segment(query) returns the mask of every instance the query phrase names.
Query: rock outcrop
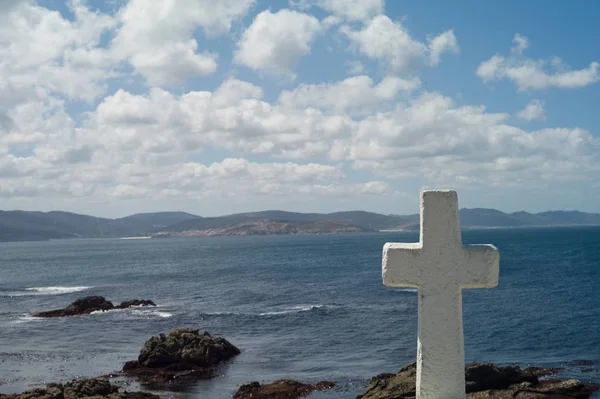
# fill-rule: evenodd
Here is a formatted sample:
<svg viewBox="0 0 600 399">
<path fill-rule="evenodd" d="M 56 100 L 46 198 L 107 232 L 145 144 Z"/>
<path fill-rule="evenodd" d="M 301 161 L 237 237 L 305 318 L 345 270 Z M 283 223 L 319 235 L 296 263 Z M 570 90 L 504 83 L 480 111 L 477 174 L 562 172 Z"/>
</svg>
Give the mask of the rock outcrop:
<svg viewBox="0 0 600 399">
<path fill-rule="evenodd" d="M 153 301 L 149 300 L 132 299 L 134 300 L 124 301 L 120 304 L 114 307 L 114 309 L 123 309 L 131 307 L 140 306 L 156 306 L 156 305 Z"/>
<path fill-rule="evenodd" d="M 111 385 L 107 379 L 97 378 L 87 378 L 89 379 L 74 380 L 63 385 L 54 383 L 47 384 L 45 388 L 38 388 L 28 390 L 19 394 L 0 394 L 0 399 L 74 399 L 78 398 L 111 399 L 160 399 L 159 396 L 143 392 L 120 392 L 116 386 Z"/>
<path fill-rule="evenodd" d="M 237 399 L 294 399 L 308 396 L 314 391 L 319 391 L 334 388 L 335 382 L 324 381 L 314 384 L 306 384 L 293 380 L 279 380 L 269 384 L 261 384 L 255 381 L 248 384 L 242 385 L 232 398 Z"/>
<path fill-rule="evenodd" d="M 136 299 L 122 302 L 120 305 L 114 306 L 112 303 L 101 296 L 88 296 L 77 300 L 65 308 L 61 309 L 40 312 L 32 314 L 35 317 L 43 317 L 47 318 L 56 317 L 62 317 L 89 314 L 96 311 L 105 311 L 117 309 L 122 309 L 134 306 L 156 306 L 156 304 L 149 300 L 142 300 Z"/>
<path fill-rule="evenodd" d="M 474 363 L 465 368 L 466 390 L 468 399 L 515 399 L 562 399 L 573 398 L 582 399 L 589 398 L 594 391 L 600 388 L 600 385 L 584 384 L 577 380 L 538 380 L 539 376 L 554 374 L 555 369 L 548 369 L 536 367 L 523 370 L 516 366 L 497 366 L 493 364 L 480 364 Z M 357 397 L 357 399 L 401 399 L 415 398 L 416 392 L 416 362 L 402 368 L 395 374 L 381 374 L 372 378 L 365 393 Z"/>
<path fill-rule="evenodd" d="M 172 331 L 167 335 L 161 334 L 157 337 L 152 337 L 143 345 L 137 360 L 127 362 L 123 367 L 123 375 L 131 377 L 136 377 L 150 385 L 161 387 L 177 384 L 183 384 L 194 380 L 212 377 L 217 365 L 239 354 L 240 350 L 224 338 L 218 337 L 213 337 L 207 332 L 200 334 L 198 329 L 190 329 L 180 328 Z"/>
</svg>

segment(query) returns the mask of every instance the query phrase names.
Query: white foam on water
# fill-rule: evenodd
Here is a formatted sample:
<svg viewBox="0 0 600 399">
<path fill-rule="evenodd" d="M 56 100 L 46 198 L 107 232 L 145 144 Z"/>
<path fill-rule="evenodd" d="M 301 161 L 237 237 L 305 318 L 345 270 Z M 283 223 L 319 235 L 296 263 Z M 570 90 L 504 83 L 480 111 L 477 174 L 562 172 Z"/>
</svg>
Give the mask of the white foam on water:
<svg viewBox="0 0 600 399">
<path fill-rule="evenodd" d="M 37 293 L 42 294 L 50 294 L 48 295 L 57 294 L 62 294 L 79 292 L 87 290 L 93 288 L 92 286 L 71 286 L 73 287 L 65 286 L 50 286 L 48 287 L 36 287 L 26 288 L 25 291 Z"/>
<path fill-rule="evenodd" d="M 99 310 L 93 311 L 88 315 L 98 315 L 110 313 L 123 312 L 129 310 L 127 309 L 111 309 L 109 310 Z"/>
<path fill-rule="evenodd" d="M 153 318 L 157 317 L 162 318 L 168 318 L 173 316 L 173 314 L 169 312 L 156 310 L 156 307 L 142 306 L 132 306 L 132 307 L 121 309 L 112 309 L 104 311 L 103 310 L 99 310 L 91 312 L 90 315 L 102 315 L 120 313 L 126 313 L 133 316 L 140 317 Z"/>
<path fill-rule="evenodd" d="M 84 291 L 95 287 L 91 286 L 51 286 L 47 287 L 30 287 L 20 291 L 14 291 L 0 292 L 0 297 L 19 297 L 24 296 L 47 295 L 56 295 L 72 293 Z"/>
<path fill-rule="evenodd" d="M 319 304 L 315 305 L 299 305 L 286 308 L 281 310 L 277 310 L 266 312 L 259 313 L 259 316 L 265 316 L 282 315 L 298 313 L 303 312 L 316 310 L 318 309 L 333 308 L 338 307 L 333 305 L 322 305 Z"/>
<path fill-rule="evenodd" d="M 132 314 L 149 318 L 156 317 L 165 318 L 169 318 L 173 316 L 173 314 L 168 312 L 153 310 L 149 310 L 133 309 Z"/>
<path fill-rule="evenodd" d="M 315 305 L 298 305 L 266 311 L 260 312 L 230 312 L 226 311 L 220 312 L 203 312 L 202 315 L 207 316 L 273 316 L 280 315 L 293 314 L 302 312 L 313 311 L 319 309 L 333 309 L 341 307 L 340 305 L 326 305 L 319 304 Z"/>
<path fill-rule="evenodd" d="M 25 314 L 21 316 L 16 320 L 10 323 L 12 325 L 17 324 L 21 324 L 30 322 L 43 321 L 44 319 L 45 318 L 35 317 L 31 315 Z"/>
</svg>

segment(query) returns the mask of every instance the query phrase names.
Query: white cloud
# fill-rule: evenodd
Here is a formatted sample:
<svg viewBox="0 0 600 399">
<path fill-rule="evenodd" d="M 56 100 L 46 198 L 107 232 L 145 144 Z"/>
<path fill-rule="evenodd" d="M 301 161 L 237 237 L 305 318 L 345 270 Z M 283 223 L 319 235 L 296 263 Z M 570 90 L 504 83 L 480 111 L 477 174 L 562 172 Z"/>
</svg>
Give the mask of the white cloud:
<svg viewBox="0 0 600 399">
<path fill-rule="evenodd" d="M 96 145 L 103 145 L 120 162 L 127 158 L 155 157 L 168 165 L 205 148 L 217 148 L 244 154 L 261 154 L 272 157 L 347 162 L 362 170 L 370 171 L 382 178 L 413 178 L 438 179 L 470 176 L 481 184 L 491 184 L 527 182 L 532 185 L 553 178 L 589 179 L 600 165 L 600 142 L 587 131 L 579 129 L 548 129 L 530 132 L 505 124 L 510 115 L 503 113 L 488 113 L 483 106 L 456 106 L 450 98 L 434 93 L 425 93 L 414 99 L 389 104 L 386 111 L 383 104 L 399 92 L 388 88 L 407 83 L 391 76 L 376 84 L 364 75 L 328 85 L 301 85 L 295 90 L 282 92 L 276 104 L 261 100 L 262 90 L 248 83 L 234 80 L 226 82 L 214 92 L 191 92 L 181 96 L 173 96 L 157 88 L 147 97 L 120 92 L 107 99 L 90 118 L 88 137 L 103 137 Z M 183 154 L 172 158 L 161 154 Z M 551 175 L 547 165 L 555 167 Z"/>
<path fill-rule="evenodd" d="M 64 103 L 58 101 L 23 106 L 11 115 L 15 126 L 13 135 L 0 136 L 0 143 L 24 143 L 34 147 L 33 155 L 22 158 L 0 151 L 0 191 L 12 197 L 25 195 L 118 197 L 125 198 L 145 195 L 156 200 L 173 196 L 206 198 L 210 195 L 288 195 L 295 193 L 310 195 L 364 194 L 380 192 L 384 195 L 396 195 L 390 181 L 397 179 L 422 179 L 430 184 L 449 182 L 476 186 L 527 185 L 534 186 L 557 180 L 593 179 L 600 171 L 600 141 L 582 129 L 546 129 L 530 132 L 506 124 L 509 114 L 487 112 L 483 106 L 456 106 L 452 99 L 436 93 L 424 93 L 415 98 L 386 103 L 415 83 L 390 76 L 377 83 L 365 75 L 330 84 L 300 85 L 294 90 L 282 92 L 278 101 L 271 103 L 264 100 L 261 88 L 247 82 L 229 79 L 213 92 L 193 91 L 177 96 L 157 87 L 144 96 L 121 90 L 103 100 L 94 111 L 88 114 L 83 127 L 77 127 L 64 110 Z M 380 183 L 359 183 L 347 179 L 341 171 L 345 165 L 374 174 Z M 239 155 L 209 165 L 189 160 L 215 149 Z M 243 157 L 253 154 L 280 160 L 252 162 Z M 52 111 L 45 118 L 39 108 Z"/>
<path fill-rule="evenodd" d="M 556 69 L 550 73 L 547 68 L 548 62 L 541 60 L 533 60 L 522 56 L 521 52 L 527 48 L 529 42 L 526 38 L 517 34 L 515 37 L 516 47 L 513 48 L 512 55 L 508 57 L 497 55 L 492 56 L 489 60 L 482 62 L 477 69 L 477 75 L 485 82 L 504 79 L 512 80 L 517 86 L 520 91 L 545 89 L 550 87 L 574 89 L 587 86 L 600 80 L 600 64 L 596 62 L 591 62 L 588 67 L 579 70 L 569 71 L 559 58 L 554 57 L 550 63 Z"/>
<path fill-rule="evenodd" d="M 529 42 L 528 38 L 523 36 L 518 33 L 516 33 L 513 39 L 514 44 L 516 45 L 510 50 L 513 52 L 520 54 L 526 49 L 529 47 Z"/>
<path fill-rule="evenodd" d="M 482 79 L 487 82 L 500 77 L 499 72 L 503 66 L 505 59 L 504 57 L 497 55 L 493 55 L 489 60 L 482 62 L 479 66 L 477 70 L 477 75 Z"/>
<path fill-rule="evenodd" d="M 162 86 L 175 84 L 193 76 L 204 76 L 214 73 L 217 67 L 215 55 L 204 51 L 198 52 L 198 43 L 193 35 L 198 28 L 202 28 L 206 36 L 210 38 L 229 32 L 233 23 L 246 15 L 255 0 L 184 0 L 161 2 L 156 2 L 141 0 L 132 0 L 117 13 L 120 27 L 111 45 L 111 50 L 118 59 L 127 59 L 137 72 L 145 78 L 150 85 Z"/>
<path fill-rule="evenodd" d="M 459 53 L 459 47 L 455 36 L 453 30 L 449 30 L 433 38 L 429 42 L 429 60 L 431 65 L 435 66 L 439 65 L 440 61 L 441 54 L 446 52 Z"/>
<path fill-rule="evenodd" d="M 19 1 L 0 16 L 0 57 L 3 61 L 0 65 L 0 108 L 3 102 L 15 103 L 32 97 L 38 97 L 37 91 L 44 90 L 61 94 L 77 100 L 93 101 L 105 92 L 105 80 L 114 75 L 110 68 L 112 62 L 109 55 L 103 50 L 96 47 L 100 40 L 102 34 L 114 28 L 115 22 L 113 18 L 104 14 L 91 12 L 78 1 L 71 2 L 71 10 L 74 14 L 74 21 L 65 19 L 59 13 L 26 1 Z"/>
<path fill-rule="evenodd" d="M 216 55 L 205 52 L 201 54 L 196 53 L 198 43 L 193 39 L 186 42 L 173 43 L 172 45 L 161 48 L 157 48 L 152 51 L 144 52 L 138 51 L 131 55 L 130 62 L 135 68 L 137 72 L 144 76 L 148 84 L 152 86 L 166 86 L 175 84 L 182 81 L 187 77 L 198 76 L 204 76 L 212 74 L 217 70 L 217 66 Z"/>
<path fill-rule="evenodd" d="M 387 65 L 393 73 L 404 73 L 413 71 L 429 62 L 429 66 L 438 66 L 441 54 L 448 52 L 458 53 L 459 47 L 452 29 L 430 39 L 428 45 L 413 39 L 409 33 L 399 22 L 395 22 L 385 15 L 378 15 L 372 19 L 359 30 L 354 30 L 347 25 L 340 28 L 341 32 L 357 47 L 361 53 L 372 59 L 378 60 Z"/>
<path fill-rule="evenodd" d="M 302 57 L 310 53 L 312 42 L 321 29 L 320 21 L 311 15 L 291 10 L 283 9 L 275 13 L 266 10 L 257 15 L 251 25 L 247 28 L 238 44 L 238 49 L 234 57 L 236 62 L 256 70 L 263 70 L 286 74 L 294 76 L 293 68 Z"/>
<path fill-rule="evenodd" d="M 529 121 L 541 119 L 546 119 L 546 113 L 544 107 L 544 102 L 537 99 L 534 99 L 529 102 L 524 109 L 517 114 L 517 117 L 524 120 Z"/>
<path fill-rule="evenodd" d="M 398 23 L 393 21 L 388 17 L 384 15 L 379 15 L 372 19 L 360 30 L 356 31 L 347 26 L 342 27 L 342 31 L 351 41 L 357 45 L 361 53 L 370 58 L 383 61 L 388 64 L 391 70 L 398 73 L 407 71 L 416 64 L 420 64 L 425 55 L 427 49 L 425 45 L 413 39 L 405 29 Z"/>
<path fill-rule="evenodd" d="M 500 186 L 505 185 L 538 186 L 545 181 L 566 180 L 589 180 L 600 171 L 600 141 L 588 132 L 581 129 L 547 129 L 531 132 L 527 132 L 504 123 L 509 115 L 486 113 L 484 107 L 455 107 L 451 99 L 435 94 L 424 94 L 407 107 L 400 107 L 385 114 L 369 117 L 359 123 L 357 132 L 345 156 L 354 159 L 355 168 L 374 172 L 377 176 L 402 178 L 422 176 L 429 182 L 446 184 L 452 182 L 458 185 L 467 181 L 473 186 Z"/>
<path fill-rule="evenodd" d="M 399 93 L 409 94 L 420 86 L 420 80 L 416 78 L 407 80 L 392 76 L 386 77 L 376 85 L 370 77 L 361 75 L 348 78 L 342 81 L 331 84 L 324 84 L 312 85 L 302 84 L 292 91 L 283 91 L 279 97 L 279 104 L 285 107 L 295 107 L 301 109 L 312 107 L 335 113 L 363 114 L 367 112 L 372 112 L 382 106 L 387 101 L 394 100 Z"/>
<path fill-rule="evenodd" d="M 320 7 L 333 13 L 337 16 L 350 21 L 357 21 L 368 20 L 383 13 L 384 9 L 384 0 L 319 0 L 315 3 Z"/>
<path fill-rule="evenodd" d="M 365 68 L 363 64 L 359 61 L 353 60 L 354 61 L 349 61 L 346 63 L 347 69 L 347 74 L 352 75 L 359 75 L 364 73 L 365 72 Z"/>
</svg>

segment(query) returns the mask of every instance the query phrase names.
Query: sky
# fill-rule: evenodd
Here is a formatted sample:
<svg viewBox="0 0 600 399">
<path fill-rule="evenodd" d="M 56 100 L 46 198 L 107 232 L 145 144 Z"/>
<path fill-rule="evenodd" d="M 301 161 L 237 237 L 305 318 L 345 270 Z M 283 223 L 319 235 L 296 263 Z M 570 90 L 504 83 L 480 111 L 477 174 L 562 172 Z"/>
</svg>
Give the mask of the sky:
<svg viewBox="0 0 600 399">
<path fill-rule="evenodd" d="M 107 217 L 120 217 L 139 212 L 185 211 L 204 216 L 273 209 L 306 212 L 357 210 L 400 214 L 417 213 L 420 189 L 457 189 L 461 207 L 537 212 L 561 209 L 600 212 L 600 57 L 600 1 L 550 2 L 544 0 L 488 2 L 479 1 L 287 0 L 0 0 L 0 209 L 61 210 Z"/>
</svg>

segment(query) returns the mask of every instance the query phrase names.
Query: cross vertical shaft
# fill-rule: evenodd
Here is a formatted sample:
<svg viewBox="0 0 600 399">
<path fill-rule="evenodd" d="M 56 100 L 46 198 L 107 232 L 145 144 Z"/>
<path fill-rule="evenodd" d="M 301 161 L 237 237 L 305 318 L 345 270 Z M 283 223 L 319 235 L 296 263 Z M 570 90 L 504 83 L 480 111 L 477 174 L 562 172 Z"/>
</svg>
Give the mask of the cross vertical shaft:
<svg viewBox="0 0 600 399">
<path fill-rule="evenodd" d="M 429 295 L 425 289 L 419 287 L 418 310 L 417 386 L 416 397 L 422 399 L 464 399 L 466 394 L 465 387 L 464 364 L 464 342 L 462 314 L 462 295 L 459 287 L 449 289 Z"/>
</svg>

